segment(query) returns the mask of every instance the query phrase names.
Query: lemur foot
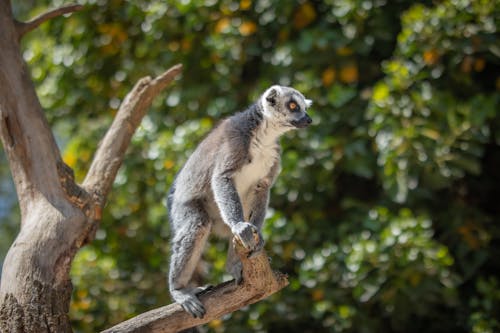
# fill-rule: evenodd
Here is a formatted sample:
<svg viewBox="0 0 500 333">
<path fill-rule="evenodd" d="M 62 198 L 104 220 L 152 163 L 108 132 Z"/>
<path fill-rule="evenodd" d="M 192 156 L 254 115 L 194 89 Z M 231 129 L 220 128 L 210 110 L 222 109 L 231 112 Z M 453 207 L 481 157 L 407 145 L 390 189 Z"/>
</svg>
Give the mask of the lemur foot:
<svg viewBox="0 0 500 333">
<path fill-rule="evenodd" d="M 206 312 L 206 310 L 201 302 L 196 295 L 205 289 L 202 287 L 198 287 L 196 288 L 185 288 L 181 289 L 171 290 L 171 294 L 173 299 L 182 306 L 183 309 L 194 317 L 197 318 L 203 318 Z"/>
</svg>

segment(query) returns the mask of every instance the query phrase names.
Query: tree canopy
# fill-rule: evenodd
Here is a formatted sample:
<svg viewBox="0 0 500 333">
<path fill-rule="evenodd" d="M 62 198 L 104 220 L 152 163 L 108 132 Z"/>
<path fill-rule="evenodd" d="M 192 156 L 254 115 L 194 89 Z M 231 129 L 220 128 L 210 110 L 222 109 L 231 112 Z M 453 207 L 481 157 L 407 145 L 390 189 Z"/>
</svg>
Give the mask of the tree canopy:
<svg viewBox="0 0 500 333">
<path fill-rule="evenodd" d="M 94 332 L 142 312 L 170 302 L 166 278 L 169 252 L 169 230 L 164 199 L 174 176 L 199 141 L 218 120 L 248 106 L 271 84 L 291 85 L 315 102 L 311 110 L 314 127 L 283 137 L 283 171 L 273 189 L 264 235 L 273 266 L 289 274 L 290 287 L 259 303 L 208 324 L 209 331 L 270 332 L 494 332 L 500 330 L 500 209 L 498 204 L 500 179 L 500 0 L 389 1 L 377 0 L 272 1 L 268 0 L 144 1 L 84 0 L 84 11 L 46 23 L 23 39 L 24 59 L 28 62 L 42 105 L 55 132 L 66 163 L 74 169 L 77 180 L 82 180 L 100 138 L 132 85 L 144 75 L 157 75 L 176 62 L 185 65 L 182 77 L 153 106 L 138 129 L 116 181 L 94 241 L 79 252 L 72 266 L 73 295 L 70 315 L 77 332 Z M 18 227 L 12 186 L 2 152 L 0 168 L 0 259 L 5 255 Z M 217 283 L 226 278 L 224 271 L 226 242 L 214 239 L 204 255 L 205 267 L 199 274 L 199 281 Z M 13 2 L 16 17 L 30 17 L 62 1 Z"/>
</svg>

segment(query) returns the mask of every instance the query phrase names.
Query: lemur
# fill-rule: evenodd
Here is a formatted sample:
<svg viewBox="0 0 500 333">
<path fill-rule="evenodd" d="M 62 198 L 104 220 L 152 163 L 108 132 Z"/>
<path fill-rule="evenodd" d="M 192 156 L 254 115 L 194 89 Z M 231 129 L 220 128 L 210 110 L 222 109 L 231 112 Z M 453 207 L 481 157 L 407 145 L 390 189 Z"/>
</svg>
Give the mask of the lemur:
<svg viewBox="0 0 500 333">
<path fill-rule="evenodd" d="M 247 109 L 221 121 L 197 147 L 177 175 L 168 193 L 167 202 L 171 231 L 171 256 L 169 272 L 169 287 L 172 298 L 194 317 L 203 317 L 206 311 L 197 295 L 203 288 L 190 288 L 188 284 L 200 258 L 211 229 L 223 229 L 226 236 L 233 236 L 240 241 L 245 248 L 255 253 L 263 248 L 264 242 L 261 234 L 261 230 L 269 200 L 269 192 L 280 170 L 280 154 L 279 137 L 289 130 L 307 127 L 313 121 L 305 111 L 313 103 L 296 90 L 289 87 L 275 85 L 268 88 L 257 101 Z M 241 283 L 242 265 L 230 245 L 225 270 Z"/>
</svg>

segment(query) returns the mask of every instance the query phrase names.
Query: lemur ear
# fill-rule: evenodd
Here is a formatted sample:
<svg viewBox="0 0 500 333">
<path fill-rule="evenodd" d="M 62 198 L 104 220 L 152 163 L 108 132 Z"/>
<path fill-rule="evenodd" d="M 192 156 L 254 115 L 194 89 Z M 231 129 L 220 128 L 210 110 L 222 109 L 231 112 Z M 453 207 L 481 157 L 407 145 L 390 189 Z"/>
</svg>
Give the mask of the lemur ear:
<svg viewBox="0 0 500 333">
<path fill-rule="evenodd" d="M 274 86 L 267 90 L 265 98 L 268 103 L 272 106 L 276 105 L 276 99 L 278 96 L 278 88 Z"/>
<path fill-rule="evenodd" d="M 313 101 L 309 99 L 305 99 L 305 103 L 307 108 L 309 108 L 311 105 L 312 107 Z"/>
</svg>

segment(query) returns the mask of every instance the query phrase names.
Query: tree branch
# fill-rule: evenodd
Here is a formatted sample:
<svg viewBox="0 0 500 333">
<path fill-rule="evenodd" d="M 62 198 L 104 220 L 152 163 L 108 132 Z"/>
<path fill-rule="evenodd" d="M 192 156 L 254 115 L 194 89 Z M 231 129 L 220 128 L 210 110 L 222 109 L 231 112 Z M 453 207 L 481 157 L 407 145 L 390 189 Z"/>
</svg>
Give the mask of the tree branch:
<svg viewBox="0 0 500 333">
<path fill-rule="evenodd" d="M 59 16 L 81 10 L 84 6 L 77 4 L 69 5 L 53 9 L 38 16 L 30 21 L 26 22 L 17 22 L 16 27 L 18 38 L 22 37 L 27 33 L 33 30 L 46 21 Z"/>
<path fill-rule="evenodd" d="M 169 333 L 178 331 L 203 324 L 263 299 L 280 290 L 288 285 L 287 276 L 277 271 L 272 271 L 265 250 L 252 257 L 248 258 L 249 252 L 237 243 L 236 250 L 243 264 L 243 282 L 237 286 L 234 280 L 220 284 L 213 288 L 203 292 L 199 297 L 207 311 L 203 319 L 194 318 L 182 309 L 180 305 L 175 303 L 152 310 L 139 315 L 108 329 L 100 333 L 137 333 L 141 332 L 162 333 Z"/>
<path fill-rule="evenodd" d="M 147 77 L 141 79 L 123 101 L 112 124 L 105 135 L 96 152 L 86 177 L 83 182 L 83 186 L 88 192 L 93 194 L 99 205 L 103 206 L 121 163 L 126 150 L 135 131 L 151 104 L 154 97 L 165 88 L 179 75 L 182 70 L 182 65 L 179 64 L 172 67 L 161 75 L 154 79 Z"/>
<path fill-rule="evenodd" d="M 48 201 L 55 207 L 59 208 L 66 205 L 64 192 L 56 166 L 62 162 L 59 150 L 51 130 L 48 124 L 37 96 L 26 65 L 22 58 L 22 54 L 17 36 L 17 30 L 8 1 L 0 1 L 0 71 L 0 138 L 4 146 L 18 195 L 23 224 L 27 215 L 32 209 L 33 202 L 39 200 Z"/>
</svg>

